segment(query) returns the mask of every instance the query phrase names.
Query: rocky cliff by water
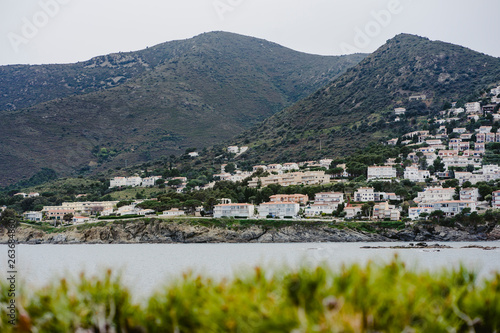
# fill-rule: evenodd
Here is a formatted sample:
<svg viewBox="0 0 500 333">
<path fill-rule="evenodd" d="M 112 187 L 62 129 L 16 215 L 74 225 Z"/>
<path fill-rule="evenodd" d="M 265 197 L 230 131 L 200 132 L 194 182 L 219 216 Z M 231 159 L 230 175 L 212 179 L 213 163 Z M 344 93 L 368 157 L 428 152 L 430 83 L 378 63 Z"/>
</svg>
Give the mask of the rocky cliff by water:
<svg viewBox="0 0 500 333">
<path fill-rule="evenodd" d="M 481 226 L 474 228 L 431 226 L 408 226 L 401 230 L 382 228 L 366 231 L 361 228 L 353 228 L 324 224 L 309 224 L 301 223 L 275 226 L 261 225 L 235 226 L 220 226 L 196 224 L 184 222 L 167 222 L 159 220 L 137 221 L 126 223 L 111 223 L 103 225 L 87 225 L 43 231 L 34 227 L 20 226 L 16 231 L 16 237 L 19 243 L 26 244 L 94 244 L 173 243 L 278 243 L 301 242 L 349 242 L 432 241 L 477 241 L 500 240 L 500 226 Z M 0 233 L 0 243 L 7 243 L 8 238 L 7 230 L 3 229 Z"/>
</svg>

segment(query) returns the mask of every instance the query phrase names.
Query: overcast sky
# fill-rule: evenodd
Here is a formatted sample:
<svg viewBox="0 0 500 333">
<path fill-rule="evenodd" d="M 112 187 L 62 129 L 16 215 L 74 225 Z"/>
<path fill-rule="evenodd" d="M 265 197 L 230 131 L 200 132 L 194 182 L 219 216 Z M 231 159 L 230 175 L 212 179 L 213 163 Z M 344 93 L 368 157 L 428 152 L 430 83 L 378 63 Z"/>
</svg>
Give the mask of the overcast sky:
<svg viewBox="0 0 500 333">
<path fill-rule="evenodd" d="M 0 65 L 14 64 L 68 63 L 90 59 L 95 56 L 116 52 L 137 50 L 171 40 L 190 38 L 204 32 L 223 30 L 266 39 L 296 50 L 314 54 L 335 55 L 356 52 L 371 52 L 399 33 L 409 33 L 465 46 L 500 58 L 499 16 L 500 1 L 495 0 L 262 0 L 49 0 L 0 0 Z"/>
</svg>

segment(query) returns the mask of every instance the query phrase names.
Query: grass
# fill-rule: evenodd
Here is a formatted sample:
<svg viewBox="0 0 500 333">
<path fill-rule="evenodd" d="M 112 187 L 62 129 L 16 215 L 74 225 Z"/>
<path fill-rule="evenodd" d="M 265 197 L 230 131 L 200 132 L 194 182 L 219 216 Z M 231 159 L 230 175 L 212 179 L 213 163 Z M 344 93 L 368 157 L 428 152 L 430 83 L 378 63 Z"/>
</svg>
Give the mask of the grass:
<svg viewBox="0 0 500 333">
<path fill-rule="evenodd" d="M 335 270 L 324 267 L 305 267 L 295 270 L 282 270 L 271 274 L 258 267 L 248 274 L 241 274 L 231 280 L 216 281 L 210 278 L 186 273 L 176 281 L 166 285 L 140 304 L 133 302 L 130 291 L 125 288 L 118 276 L 108 271 L 99 277 L 90 278 L 84 275 L 75 280 L 62 279 L 38 290 L 24 290 L 17 300 L 18 327 L 9 326 L 6 306 L 8 301 L 6 279 L 1 279 L 0 312 L 0 332 L 7 332 L 230 332 L 497 332 L 500 328 L 500 272 L 480 282 L 474 273 L 462 267 L 454 270 L 444 270 L 440 273 L 418 272 L 408 270 L 398 258 L 385 265 L 369 263 L 365 266 L 354 265 Z"/>
</svg>

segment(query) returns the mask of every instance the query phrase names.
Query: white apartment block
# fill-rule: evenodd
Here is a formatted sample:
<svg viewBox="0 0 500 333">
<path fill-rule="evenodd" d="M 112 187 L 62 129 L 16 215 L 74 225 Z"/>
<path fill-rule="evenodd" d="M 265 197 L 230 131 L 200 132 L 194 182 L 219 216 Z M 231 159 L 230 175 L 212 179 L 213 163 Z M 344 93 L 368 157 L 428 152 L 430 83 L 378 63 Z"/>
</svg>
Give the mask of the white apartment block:
<svg viewBox="0 0 500 333">
<path fill-rule="evenodd" d="M 481 106 L 479 102 L 474 102 L 470 103 L 466 103 L 465 107 L 468 114 L 477 114 L 482 113 Z"/>
<path fill-rule="evenodd" d="M 92 214 L 106 210 L 113 209 L 117 205 L 118 201 L 104 201 L 100 202 L 63 202 L 61 206 L 65 209 L 73 210 L 77 213 L 86 214 Z"/>
<path fill-rule="evenodd" d="M 323 171 L 309 171 L 305 172 L 293 172 L 275 175 L 271 175 L 267 177 L 261 177 L 263 178 L 256 177 L 249 181 L 248 186 L 254 188 L 258 186 L 260 181 L 261 186 L 265 187 L 271 184 L 278 184 L 282 186 L 299 185 L 307 185 L 326 184 L 330 183 L 330 176 Z"/>
<path fill-rule="evenodd" d="M 270 202 L 276 203 L 283 202 L 288 202 L 297 203 L 301 205 L 306 205 L 309 200 L 309 199 L 308 195 L 298 194 L 278 194 L 276 195 L 270 196 Z"/>
<path fill-rule="evenodd" d="M 492 205 L 493 209 L 500 209 L 500 191 L 494 191 L 492 194 Z"/>
<path fill-rule="evenodd" d="M 305 214 L 307 217 L 311 217 L 318 216 L 324 214 L 332 214 L 335 209 L 332 205 L 319 203 L 318 204 L 314 204 L 307 206 L 305 210 Z"/>
<path fill-rule="evenodd" d="M 431 203 L 441 201 L 449 200 L 453 200 L 453 196 L 455 195 L 455 188 L 432 187 L 427 187 L 423 192 L 419 192 L 417 198 L 414 199 L 415 202 L 424 204 L 427 203 Z"/>
<path fill-rule="evenodd" d="M 476 211 L 476 202 L 471 201 L 446 200 L 448 201 L 441 201 L 433 203 L 432 207 L 433 211 L 440 210 L 444 212 L 447 217 L 451 217 L 456 215 L 462 212 L 462 210 L 466 208 L 470 208 L 471 212 Z"/>
<path fill-rule="evenodd" d="M 137 176 L 133 176 L 135 177 L 116 177 L 110 180 L 110 188 L 117 187 L 123 187 L 130 186 L 135 187 L 140 186 L 142 182 L 142 178 Z"/>
<path fill-rule="evenodd" d="M 373 206 L 373 218 L 376 219 L 389 219 L 392 221 L 398 221 L 400 218 L 400 211 L 396 209 L 397 208 L 393 205 L 389 205 L 388 202 L 384 202 Z"/>
<path fill-rule="evenodd" d="M 155 186 L 157 180 L 162 179 L 162 177 L 160 176 L 151 176 L 142 179 L 142 186 Z"/>
<path fill-rule="evenodd" d="M 269 216 L 282 218 L 287 217 L 292 217 L 294 218 L 298 216 L 300 210 L 300 206 L 298 203 L 288 202 L 270 202 L 268 203 L 264 203 L 260 204 L 258 208 L 258 212 L 260 217 L 265 217 Z"/>
<path fill-rule="evenodd" d="M 476 202 L 480 200 L 479 199 L 480 196 L 477 188 L 464 188 L 460 190 L 460 201 L 472 201 Z"/>
<path fill-rule="evenodd" d="M 465 134 L 467 132 L 466 128 L 454 128 L 453 131 L 455 133 L 461 134 Z"/>
<path fill-rule="evenodd" d="M 317 204 L 325 204 L 332 205 L 336 209 L 338 205 L 344 202 L 344 194 L 339 192 L 323 192 L 321 193 L 316 193 L 314 203 Z"/>
<path fill-rule="evenodd" d="M 425 182 L 426 179 L 430 178 L 430 172 L 427 170 L 420 170 L 416 167 L 407 166 L 404 172 L 404 178 L 409 180 L 413 182 Z"/>
<path fill-rule="evenodd" d="M 375 196 L 374 189 L 369 187 L 360 187 L 354 194 L 354 201 L 357 202 L 370 202 L 375 201 Z"/>
<path fill-rule="evenodd" d="M 250 204 L 242 203 L 233 203 L 231 204 L 222 204 L 214 206 L 214 212 L 213 214 L 214 218 L 229 217 L 236 217 L 249 218 L 254 216 L 255 206 Z"/>
<path fill-rule="evenodd" d="M 367 175 L 367 179 L 370 180 L 376 179 L 385 180 L 389 180 L 393 178 L 396 178 L 396 169 L 391 166 L 370 166 L 372 167 L 368 167 Z"/>
</svg>

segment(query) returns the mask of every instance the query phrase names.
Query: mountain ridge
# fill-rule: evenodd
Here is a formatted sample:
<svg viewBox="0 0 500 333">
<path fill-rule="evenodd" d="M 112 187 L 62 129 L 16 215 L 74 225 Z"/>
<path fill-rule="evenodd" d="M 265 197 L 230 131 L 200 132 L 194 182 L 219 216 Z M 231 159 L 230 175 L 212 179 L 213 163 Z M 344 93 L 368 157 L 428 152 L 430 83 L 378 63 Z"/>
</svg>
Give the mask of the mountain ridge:
<svg viewBox="0 0 500 333">
<path fill-rule="evenodd" d="M 416 119 L 420 116 L 429 116 L 442 109 L 443 104 L 457 101 L 462 104 L 479 95 L 479 91 L 500 81 L 500 58 L 493 57 L 459 46 L 408 34 L 400 34 L 388 41 L 376 51 L 337 79 L 308 97 L 274 115 L 257 127 L 243 133 L 235 140 L 237 144 L 252 145 L 247 157 L 253 160 L 270 160 L 281 162 L 299 158 L 303 160 L 312 159 L 335 155 L 340 158 L 343 154 L 355 151 L 359 147 L 387 136 L 409 131 L 415 127 L 409 120 Z M 412 117 L 403 118 L 398 124 L 394 122 L 393 111 L 394 107 L 406 107 Z M 427 95 L 424 101 L 408 102 L 411 95 Z"/>
<path fill-rule="evenodd" d="M 147 57 L 138 52 L 136 58 L 125 54 L 118 60 L 132 59 L 131 67 L 119 68 L 131 76 L 105 89 L 99 88 L 49 100 L 21 109 L 12 108 L 0 112 L 0 169 L 5 171 L 0 176 L 0 184 L 5 185 L 32 175 L 44 167 L 53 169 L 62 175 L 120 166 L 130 163 L 142 162 L 181 152 L 190 147 L 200 148 L 225 141 L 323 86 L 361 60 L 365 55 L 330 57 L 303 54 L 264 40 L 230 33 L 219 32 L 203 34 L 191 39 L 166 43 L 148 49 L 148 58 L 143 63 L 155 64 L 147 70 L 141 67 L 139 59 Z M 108 66 L 110 56 L 101 56 L 87 64 L 95 69 L 100 61 Z M 162 50 L 173 44 L 167 53 Z"/>
</svg>

